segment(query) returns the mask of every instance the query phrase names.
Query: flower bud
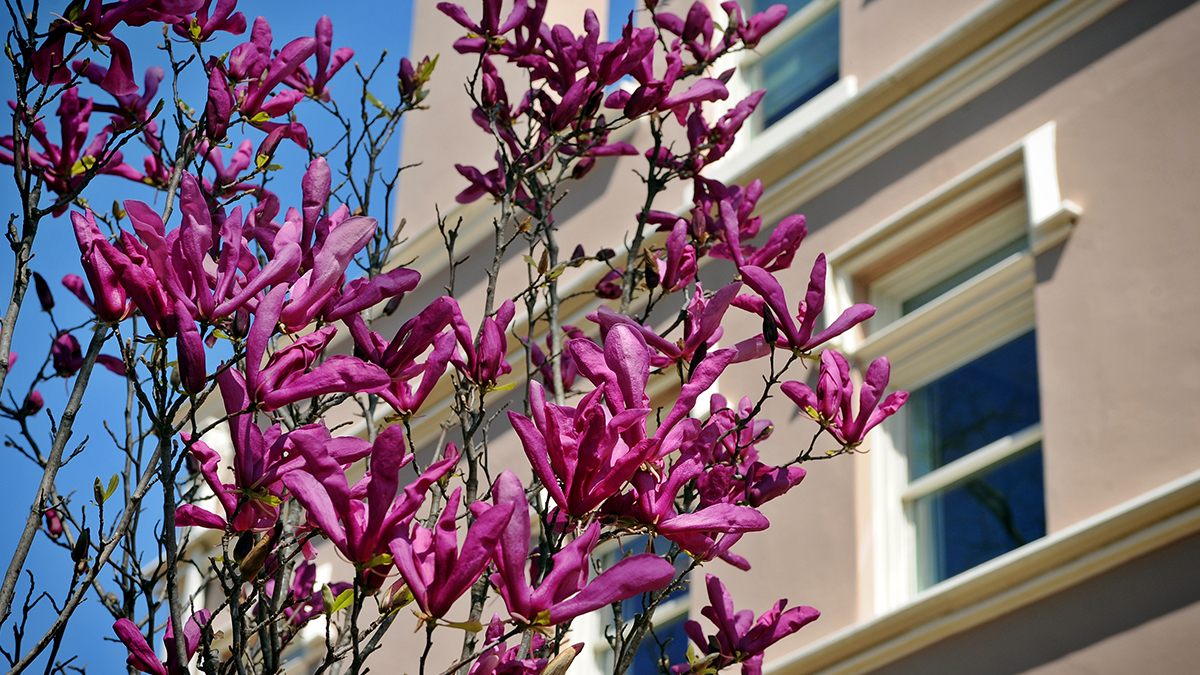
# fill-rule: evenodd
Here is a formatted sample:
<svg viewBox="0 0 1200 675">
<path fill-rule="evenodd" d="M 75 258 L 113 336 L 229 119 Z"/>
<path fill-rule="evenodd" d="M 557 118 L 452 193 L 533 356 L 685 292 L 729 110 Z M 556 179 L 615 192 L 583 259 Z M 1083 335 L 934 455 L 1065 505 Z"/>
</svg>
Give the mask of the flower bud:
<svg viewBox="0 0 1200 675">
<path fill-rule="evenodd" d="M 45 511 L 45 516 L 47 532 L 56 539 L 62 535 L 64 530 L 56 508 L 50 508 Z"/>
<path fill-rule="evenodd" d="M 32 416 L 39 412 L 44 407 L 44 400 L 42 395 L 36 390 L 29 393 L 24 402 L 20 412 L 21 416 Z"/>
<path fill-rule="evenodd" d="M 244 308 L 239 308 L 235 313 L 232 321 L 231 330 L 234 336 L 244 339 L 248 335 L 250 324 L 250 314 L 248 310 Z"/>
<path fill-rule="evenodd" d="M 645 282 L 648 289 L 652 291 L 658 287 L 660 282 L 660 279 L 657 267 L 652 261 L 647 263 L 644 270 L 645 278 Z"/>
<path fill-rule="evenodd" d="M 763 337 L 768 344 L 773 345 L 778 341 L 778 329 L 776 321 L 772 311 L 768 308 L 764 307 L 763 312 Z"/>
<path fill-rule="evenodd" d="M 76 564 L 77 571 L 80 563 L 84 563 L 84 568 L 86 571 L 86 563 L 88 556 L 90 544 L 90 528 L 84 528 L 80 533 L 72 549 L 71 558 Z"/>
<path fill-rule="evenodd" d="M 55 340 L 52 346 L 52 361 L 57 375 L 64 377 L 70 377 L 80 370 L 83 364 L 83 359 L 79 342 L 69 333 L 63 332 Z"/>
<path fill-rule="evenodd" d="M 43 312 L 50 313 L 55 305 L 53 296 L 47 283 L 39 273 L 33 272 L 32 274 L 36 292 Z"/>
<path fill-rule="evenodd" d="M 255 538 L 253 533 L 249 532 L 243 532 L 240 536 L 235 544 L 233 552 L 234 560 L 240 563 L 243 561 L 253 548 L 255 544 Z"/>
<path fill-rule="evenodd" d="M 607 248 L 603 248 L 598 251 L 595 256 L 597 260 L 601 261 L 605 261 L 615 257 L 615 252 L 611 249 Z"/>
<path fill-rule="evenodd" d="M 401 579 L 393 584 L 383 596 L 380 601 L 380 614 L 386 614 L 401 609 L 414 601 L 414 596 L 406 583 Z"/>
</svg>

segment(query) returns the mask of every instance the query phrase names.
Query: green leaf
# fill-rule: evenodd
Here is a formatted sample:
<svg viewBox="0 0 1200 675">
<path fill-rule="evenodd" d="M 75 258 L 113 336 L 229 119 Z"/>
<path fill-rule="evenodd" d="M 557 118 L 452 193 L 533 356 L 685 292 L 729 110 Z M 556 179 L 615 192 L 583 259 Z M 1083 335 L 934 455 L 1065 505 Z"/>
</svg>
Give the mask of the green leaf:
<svg viewBox="0 0 1200 675">
<path fill-rule="evenodd" d="M 389 553 L 384 553 L 376 556 L 367 562 L 363 564 L 363 570 L 382 565 L 391 565 L 393 562 L 393 558 Z"/>
<path fill-rule="evenodd" d="M 366 91 L 365 96 L 369 102 L 370 102 L 380 110 L 386 113 L 388 110 L 386 106 L 381 102 L 372 94 L 368 91 Z"/>
<path fill-rule="evenodd" d="M 353 601 L 354 595 L 353 589 L 347 589 L 337 596 L 332 605 L 330 613 L 335 613 L 347 607 Z"/>
<path fill-rule="evenodd" d="M 463 630 L 474 633 L 477 633 L 483 630 L 483 626 L 481 622 L 477 621 L 468 621 L 466 622 L 447 622 L 443 624 L 444 626 Z"/>
<path fill-rule="evenodd" d="M 537 262 L 529 255 L 524 255 L 523 258 L 530 266 L 536 269 L 538 266 Z"/>
<path fill-rule="evenodd" d="M 268 113 L 264 112 L 259 112 L 249 119 L 253 123 L 260 123 L 268 121 L 272 118 Z"/>
<path fill-rule="evenodd" d="M 106 500 L 114 494 L 119 484 L 119 474 L 114 473 L 109 482 L 107 488 L 104 493 L 104 499 Z"/>
<path fill-rule="evenodd" d="M 491 391 L 498 391 L 496 392 L 508 391 L 514 389 L 516 385 L 516 381 L 503 385 L 498 385 L 491 388 Z"/>
<path fill-rule="evenodd" d="M 268 155 L 260 154 L 256 156 L 256 167 L 261 168 L 266 165 L 270 158 Z"/>
</svg>

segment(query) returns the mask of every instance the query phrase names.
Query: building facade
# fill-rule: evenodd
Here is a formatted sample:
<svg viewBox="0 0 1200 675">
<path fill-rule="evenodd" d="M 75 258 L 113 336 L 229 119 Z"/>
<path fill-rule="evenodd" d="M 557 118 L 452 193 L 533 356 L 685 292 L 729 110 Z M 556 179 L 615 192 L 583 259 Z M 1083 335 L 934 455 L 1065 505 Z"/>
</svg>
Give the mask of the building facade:
<svg viewBox="0 0 1200 675">
<path fill-rule="evenodd" d="M 800 488 L 763 508 L 773 527 L 738 543 L 754 570 L 717 569 L 739 605 L 760 613 L 781 596 L 822 610 L 821 619 L 768 650 L 765 671 L 771 675 L 943 673 L 1188 673 L 1200 668 L 1200 378 L 1200 123 L 1200 3 L 1174 0 L 790 0 L 790 18 L 754 53 L 738 57 L 734 97 L 766 86 L 768 95 L 737 149 L 707 171 L 726 183 L 764 182 L 759 211 L 768 226 L 793 213 L 804 213 L 810 233 L 784 288 L 803 289 L 812 258 L 828 253 L 832 311 L 864 300 L 880 308 L 875 319 L 837 344 L 861 368 L 883 354 L 893 363 L 893 387 L 913 392 L 906 410 L 872 433 L 861 454 L 813 464 Z M 397 207 L 411 235 L 399 257 L 423 273 L 432 299 L 447 271 L 434 208 L 461 225 L 460 251 L 490 246 L 489 204 L 455 205 L 454 196 L 465 186 L 452 165 L 489 166 L 492 146 L 472 122 L 461 86 L 475 63 L 448 48 L 462 30 L 427 2 L 416 2 L 412 55 L 441 53 L 426 113 L 407 118 L 401 164 L 423 163 L 403 174 Z M 631 220 L 640 158 L 606 159 L 568 195 L 560 210 L 561 239 L 593 251 Z M 811 437 L 811 426 L 781 397 L 768 405 L 779 462 L 795 451 L 785 439 Z M 548 19 L 577 27 L 587 5 L 607 20 L 630 4 L 553 0 Z M 707 603 L 695 585 L 658 618 L 664 634 Z M 719 391 L 732 399 L 755 390 L 756 371 L 723 374 Z M 466 306 L 482 302 L 481 272 L 460 268 L 457 289 Z M 413 431 L 419 443 L 433 444 L 439 432 L 436 408 Z M 603 670 L 605 654 L 598 647 L 571 667 L 577 675 Z M 687 194 L 666 194 L 659 207 L 685 209 Z M 500 452 L 521 452 L 511 434 L 493 440 Z M 582 304 L 563 323 L 586 326 Z M 568 282 L 584 290 L 597 280 L 581 276 Z M 678 1 L 659 3 L 660 11 L 681 11 Z"/>
</svg>

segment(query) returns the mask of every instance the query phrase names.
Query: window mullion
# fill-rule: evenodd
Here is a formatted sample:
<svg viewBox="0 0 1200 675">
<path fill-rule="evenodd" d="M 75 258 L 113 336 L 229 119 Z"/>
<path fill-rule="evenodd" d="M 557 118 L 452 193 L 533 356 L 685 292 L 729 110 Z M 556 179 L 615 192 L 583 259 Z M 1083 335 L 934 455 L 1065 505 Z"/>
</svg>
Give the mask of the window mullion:
<svg viewBox="0 0 1200 675">
<path fill-rule="evenodd" d="M 920 498 L 955 485 L 993 466 L 1041 441 L 1043 436 L 1042 425 L 1038 422 L 1016 433 L 999 439 L 963 457 L 937 469 L 911 482 L 901 496 L 902 501 L 909 504 Z"/>
</svg>

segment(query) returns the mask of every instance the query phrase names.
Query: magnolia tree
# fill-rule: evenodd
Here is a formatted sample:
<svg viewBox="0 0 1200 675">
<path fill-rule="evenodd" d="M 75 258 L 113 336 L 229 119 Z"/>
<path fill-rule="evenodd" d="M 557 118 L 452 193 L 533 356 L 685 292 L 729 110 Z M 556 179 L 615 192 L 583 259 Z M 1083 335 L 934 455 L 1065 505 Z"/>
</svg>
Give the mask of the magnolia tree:
<svg viewBox="0 0 1200 675">
<path fill-rule="evenodd" d="M 705 167 L 724 156 L 764 93 L 725 103 L 729 76 L 714 67 L 725 55 L 753 48 L 787 14 L 782 5 L 750 17 L 729 1 L 715 15 L 698 2 L 681 18 L 645 2 L 646 22 L 630 16 L 619 39 L 605 42 L 595 13 L 585 12 L 582 33 L 543 22 L 547 0 L 484 0 L 482 7 L 437 6 L 466 32 L 452 47 L 478 64 L 467 85 L 481 141 L 495 146 L 495 165 L 457 167 L 465 186 L 457 200 L 494 202 L 492 258 L 470 263 L 486 270 L 483 306 L 466 311 L 455 300 L 456 224 L 439 221 L 450 272 L 447 294 L 419 307 L 400 300 L 421 285 L 420 274 L 396 263 L 401 226 L 386 217 L 397 176 L 379 159 L 405 113 L 421 109 L 437 59 L 400 60 L 395 95 L 376 97 L 385 62 L 347 69 L 355 53 L 334 45 L 330 19 L 317 19 L 314 35 L 279 41 L 263 16 L 249 22 L 233 0 L 79 0 L 55 15 L 6 0 L 13 26 L 6 41 L 16 83 L 11 134 L 0 139 L 0 161 L 10 165 L 21 205 L 7 225 L 16 273 L 0 340 L 0 378 L 10 444 L 43 472 L 0 592 L 0 621 L 14 628 L 2 651 L 14 673 L 44 660 L 46 673 L 78 669 L 63 650 L 65 626 L 88 595 L 113 616 L 112 635 L 127 648 L 129 669 L 151 673 L 276 673 L 302 650 L 314 672 L 364 672 L 398 618 L 415 615 L 425 646 L 405 672 L 561 674 L 581 647 L 571 621 L 610 605 L 614 673 L 625 672 L 652 629 L 655 607 L 700 573 L 750 567 L 735 546 L 743 535 L 770 527 L 759 508 L 800 483 L 806 462 L 856 450 L 869 429 L 903 405 L 903 392 L 883 397 L 890 367 L 884 358 L 867 368 L 858 395 L 848 360 L 821 345 L 873 315 L 859 304 L 817 330 L 825 294 L 826 261 L 818 255 L 807 290 L 785 289 L 774 274 L 791 266 L 806 231 L 803 216 L 786 217 L 763 238 L 754 211 L 762 185 L 730 186 L 703 176 Z M 764 649 L 818 617 L 817 610 L 778 603 L 760 618 L 738 611 L 718 576 L 708 574 L 708 626 L 689 620 L 687 661 L 660 664 L 664 673 L 760 672 Z M 555 209 L 568 188 L 605 156 L 640 155 L 645 198 L 613 246 L 589 253 L 556 228 Z M 40 370 L 28 383 L 7 381 L 20 311 L 29 285 L 53 322 L 57 291 L 30 266 L 37 243 L 68 228 L 68 217 L 82 268 L 60 282 L 89 312 L 85 324 L 54 329 Z M 97 431 L 85 451 L 118 471 L 110 483 L 97 479 L 91 501 L 59 486 L 59 469 L 84 449 L 74 424 L 96 364 L 119 374 L 128 403 L 125 418 Z M 813 440 L 781 466 L 764 464 L 755 448 L 771 433 L 762 404 L 780 392 L 816 423 Z M 599 270 L 590 325 L 563 326 L 560 278 L 567 267 Z M 74 565 L 69 587 L 36 587 L 28 553 L 39 536 L 59 546 Z M 299 206 L 285 205 L 271 189 L 277 152 L 291 143 L 307 156 Z M 765 371 L 762 388 L 734 403 L 712 394 L 706 418 L 692 413 L 723 371 L 749 367 Z M 160 192 L 152 201 L 122 200 L 103 213 L 85 199 L 102 173 Z M 451 402 L 432 456 L 412 440 L 411 425 L 437 397 Z M 529 467 L 489 465 L 488 442 L 509 424 Z M 147 68 L 140 86 L 127 40 L 161 35 L 162 65 Z M 750 317 L 759 334 L 718 348 L 726 315 Z M 659 199 L 676 180 L 691 183 L 691 211 L 665 212 Z M 460 659 L 427 664 L 435 633 L 462 641 Z M 70 396 L 53 416 L 38 388 L 59 377 L 70 383 Z M 654 377 L 677 381 L 675 400 L 654 411 L 646 390 Z M 649 130 L 649 148 L 609 138 L 628 124 Z M 341 559 L 345 578 L 316 583 L 321 560 Z M 333 96 L 330 78 L 350 70 L 345 111 Z M 181 81 L 202 76 L 203 100 L 184 102 Z M 521 275 L 518 294 L 500 298 L 501 272 Z M 45 626 L 34 620 L 35 596 L 54 608 Z M 361 416 L 359 435 L 325 420 Z M 819 364 L 814 388 L 801 381 L 805 360 Z M 327 147 L 309 137 L 319 126 L 337 131 Z M 219 56 L 212 40 L 249 37 Z M 822 434 L 836 441 L 837 451 L 813 452 Z M 654 320 L 674 302 L 677 320 Z M 639 603 L 631 620 L 621 602 Z"/>
</svg>

